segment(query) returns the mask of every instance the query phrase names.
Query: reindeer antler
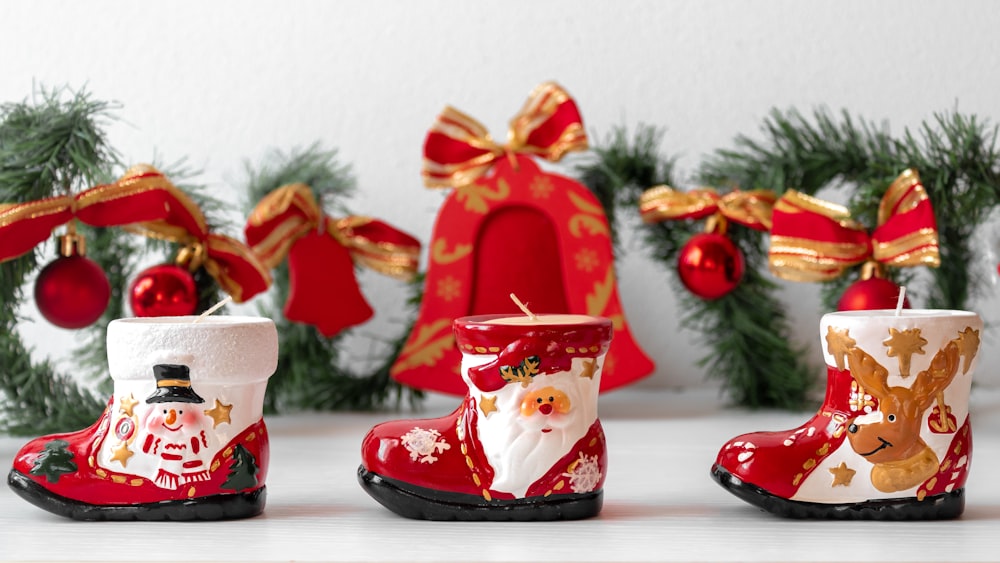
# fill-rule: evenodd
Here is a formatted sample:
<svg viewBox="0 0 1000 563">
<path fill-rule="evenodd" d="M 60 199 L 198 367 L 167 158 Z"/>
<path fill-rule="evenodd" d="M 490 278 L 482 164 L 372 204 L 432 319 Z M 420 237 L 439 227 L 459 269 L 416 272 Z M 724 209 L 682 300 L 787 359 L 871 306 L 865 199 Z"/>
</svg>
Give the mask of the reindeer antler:
<svg viewBox="0 0 1000 563">
<path fill-rule="evenodd" d="M 875 358 L 860 348 L 854 347 L 847 351 L 847 358 L 850 371 L 855 380 L 871 394 L 880 398 L 885 397 L 890 393 L 887 381 L 889 373 Z"/>
<path fill-rule="evenodd" d="M 958 371 L 961 359 L 961 350 L 954 340 L 949 342 L 935 354 L 928 368 L 919 373 L 911 389 L 915 398 L 921 406 L 921 409 L 926 408 L 937 395 L 945 390 L 954 378 Z"/>
</svg>

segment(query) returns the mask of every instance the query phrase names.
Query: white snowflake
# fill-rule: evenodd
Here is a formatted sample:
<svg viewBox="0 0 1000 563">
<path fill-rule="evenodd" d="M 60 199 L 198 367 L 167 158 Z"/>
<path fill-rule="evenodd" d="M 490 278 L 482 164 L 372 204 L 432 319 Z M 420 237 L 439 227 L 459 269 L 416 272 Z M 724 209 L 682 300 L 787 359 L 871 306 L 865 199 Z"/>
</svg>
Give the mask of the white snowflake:
<svg viewBox="0 0 1000 563">
<path fill-rule="evenodd" d="M 419 427 L 415 427 L 400 438 L 403 445 L 410 453 L 411 459 L 423 463 L 432 463 L 439 459 L 432 454 L 438 453 L 439 454 L 446 450 L 450 449 L 450 445 L 444 440 L 439 440 L 441 434 L 436 430 L 427 430 Z"/>
<path fill-rule="evenodd" d="M 580 456 L 570 471 L 562 475 L 568 477 L 570 486 L 575 493 L 584 493 L 593 491 L 599 483 L 602 476 L 596 455 L 591 456 L 587 456 L 580 452 Z"/>
</svg>

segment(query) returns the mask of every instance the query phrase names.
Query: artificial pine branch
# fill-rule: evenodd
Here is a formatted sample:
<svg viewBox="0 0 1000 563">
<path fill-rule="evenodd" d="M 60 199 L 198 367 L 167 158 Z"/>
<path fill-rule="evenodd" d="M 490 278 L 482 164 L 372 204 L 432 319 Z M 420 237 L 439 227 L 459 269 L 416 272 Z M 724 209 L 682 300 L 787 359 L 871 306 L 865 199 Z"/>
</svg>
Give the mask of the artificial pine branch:
<svg viewBox="0 0 1000 563">
<path fill-rule="evenodd" d="M 822 109 L 807 117 L 794 110 L 783 112 L 774 109 L 762 124 L 762 141 L 739 135 L 734 149 L 720 150 L 702 166 L 702 177 L 713 183 L 774 190 L 779 193 L 790 187 L 811 195 L 825 187 L 843 184 L 853 188 L 847 204 L 853 216 L 871 229 L 875 226 L 879 202 L 892 180 L 906 168 L 916 168 L 931 200 L 938 224 L 941 266 L 930 271 L 934 281 L 925 298 L 929 308 L 965 309 L 971 296 L 981 289 L 985 280 L 974 279 L 970 266 L 976 259 L 970 238 L 1000 202 L 1000 153 L 997 146 L 998 129 L 974 117 L 953 112 L 940 113 L 914 131 L 905 129 L 901 137 L 894 137 L 887 127 L 852 118 L 845 110 L 837 117 Z M 854 280 L 847 276 L 823 284 L 824 307 L 831 311 L 846 286 Z M 890 268 L 889 278 L 904 285 L 913 278 L 913 272 Z"/>
<path fill-rule="evenodd" d="M 385 359 L 368 374 L 354 373 L 344 366 L 340 348 L 342 335 L 326 338 L 314 327 L 289 321 L 280 312 L 289 295 L 289 272 L 286 262 L 272 270 L 273 284 L 266 305 L 262 305 L 262 314 L 274 319 L 279 336 L 279 358 L 275 375 L 271 378 L 264 408 L 271 412 L 291 410 L 369 410 L 399 404 L 406 398 L 411 405 L 423 396 L 421 392 L 398 384 L 389 377 L 389 370 L 400 350 L 412 321 L 403 327 L 402 336 L 389 343 L 390 350 Z M 267 194 L 283 185 L 300 182 L 310 186 L 324 212 L 331 215 L 348 214 L 343 202 L 353 191 L 354 180 L 348 167 L 337 163 L 336 150 L 325 150 L 317 143 L 305 149 L 297 149 L 287 153 L 276 151 L 269 155 L 261 166 L 255 170 L 248 164 L 248 211 Z"/>
<path fill-rule="evenodd" d="M 615 128 L 604 142 L 592 148 L 593 157 L 576 167 L 575 173 L 583 184 L 597 197 L 604 209 L 610 228 L 612 242 L 617 255 L 620 251 L 619 216 L 622 209 L 633 212 L 636 216 L 639 197 L 646 188 L 659 184 L 669 184 L 674 165 L 674 159 L 662 157 L 659 152 L 663 131 L 654 127 L 640 125 L 630 142 L 627 129 L 623 127 Z"/>
<path fill-rule="evenodd" d="M 738 287 L 731 293 L 717 300 L 702 300 L 690 294 L 675 275 L 670 276 L 670 287 L 679 296 L 678 305 L 682 312 L 681 325 L 701 333 L 711 351 L 698 362 L 710 377 L 721 380 L 724 388 L 734 402 L 747 407 L 798 408 L 804 404 L 812 381 L 807 369 L 789 344 L 787 319 L 783 306 L 773 295 L 776 286 L 756 272 L 766 259 L 760 248 L 760 234 L 753 230 L 733 227 L 727 233 L 745 255 L 746 272 Z M 640 195 L 647 189 L 659 184 L 675 185 L 671 178 L 675 160 L 660 156 L 661 131 L 651 126 L 641 126 L 631 138 L 624 127 L 615 128 L 605 143 L 594 148 L 596 160 L 581 167 L 577 175 L 595 193 L 608 211 L 609 223 L 615 225 L 613 210 L 627 209 L 636 212 Z M 670 272 L 675 274 L 678 254 L 688 240 L 703 229 L 703 222 L 682 220 L 643 225 L 641 229 L 644 242 L 652 258 Z"/>
<path fill-rule="evenodd" d="M 75 189 L 107 181 L 119 158 L 106 142 L 103 126 L 111 119 L 112 104 L 91 100 L 88 93 L 41 89 L 32 102 L 8 103 L 0 107 L 0 202 L 32 201 L 70 193 Z M 0 430 L 14 434 L 45 433 L 85 427 L 94 421 L 105 404 L 82 386 L 74 377 L 57 374 L 49 361 L 33 362 L 30 350 L 22 342 L 16 328 L 21 319 L 17 318 L 17 309 L 22 301 L 24 282 L 38 266 L 38 248 L 19 257 L 0 263 Z"/>
</svg>

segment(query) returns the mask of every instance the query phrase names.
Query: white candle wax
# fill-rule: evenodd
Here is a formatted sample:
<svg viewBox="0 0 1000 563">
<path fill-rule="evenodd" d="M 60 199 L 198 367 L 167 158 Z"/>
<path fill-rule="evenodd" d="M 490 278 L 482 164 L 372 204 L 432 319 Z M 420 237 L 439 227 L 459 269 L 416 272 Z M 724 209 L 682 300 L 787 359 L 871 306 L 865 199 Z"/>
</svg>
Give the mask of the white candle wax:
<svg viewBox="0 0 1000 563">
<path fill-rule="evenodd" d="M 569 325 L 590 323 L 601 320 L 597 317 L 587 315 L 571 314 L 541 314 L 530 316 L 526 315 L 522 316 L 517 315 L 492 319 L 483 322 L 483 324 L 521 326 L 552 325 Z"/>
</svg>

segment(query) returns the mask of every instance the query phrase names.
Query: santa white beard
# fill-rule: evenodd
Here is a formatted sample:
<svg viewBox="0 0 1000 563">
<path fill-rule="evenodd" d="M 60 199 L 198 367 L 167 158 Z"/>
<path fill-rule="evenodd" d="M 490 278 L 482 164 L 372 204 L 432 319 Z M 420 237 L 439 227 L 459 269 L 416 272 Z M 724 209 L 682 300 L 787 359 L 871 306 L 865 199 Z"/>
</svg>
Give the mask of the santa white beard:
<svg viewBox="0 0 1000 563">
<path fill-rule="evenodd" d="M 476 399 L 483 395 L 496 397 L 496 410 L 485 416 L 479 410 L 478 423 L 478 436 L 487 459 L 494 471 L 491 489 L 510 493 L 519 498 L 523 498 L 528 488 L 548 472 L 557 461 L 568 453 L 575 443 L 584 437 L 597 417 L 597 397 L 600 383 L 599 370 L 592 379 L 579 375 L 583 370 L 582 362 L 591 360 L 576 358 L 569 372 L 535 376 L 527 388 L 516 382 L 508 384 L 496 392 L 475 393 Z M 546 387 L 553 387 L 566 395 L 571 403 L 567 414 L 553 412 L 547 416 L 536 412 L 527 417 L 521 414 L 521 405 L 524 397 L 535 391 Z M 603 365 L 603 356 L 597 361 Z"/>
</svg>

